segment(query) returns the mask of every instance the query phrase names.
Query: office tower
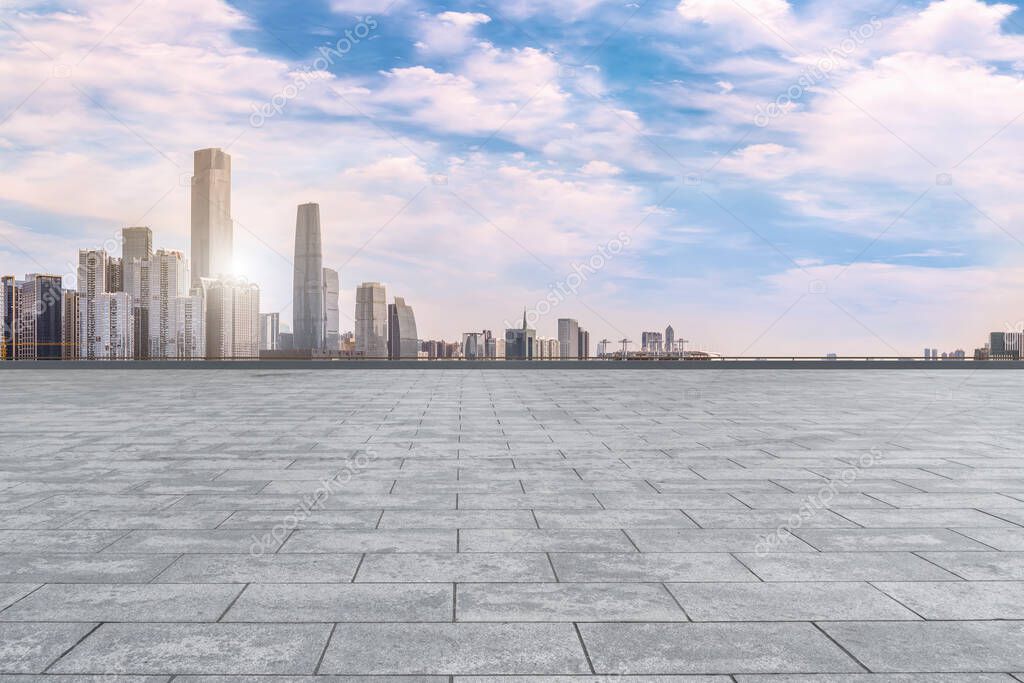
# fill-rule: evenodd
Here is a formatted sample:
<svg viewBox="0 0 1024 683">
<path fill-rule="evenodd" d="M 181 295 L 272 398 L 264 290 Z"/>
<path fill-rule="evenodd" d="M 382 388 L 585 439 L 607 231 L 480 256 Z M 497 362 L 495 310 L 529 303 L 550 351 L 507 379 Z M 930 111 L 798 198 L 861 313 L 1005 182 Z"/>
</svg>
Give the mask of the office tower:
<svg viewBox="0 0 1024 683">
<path fill-rule="evenodd" d="M 0 279 L 0 310 L 3 314 L 0 323 L 0 360 L 15 360 L 15 335 L 18 291 L 17 282 L 13 276 L 5 276 Z"/>
<path fill-rule="evenodd" d="M 175 318 L 174 328 L 176 333 L 175 358 L 183 360 L 198 360 L 206 358 L 205 311 L 205 301 L 200 289 L 193 289 L 190 294 L 176 299 L 174 308 Z"/>
<path fill-rule="evenodd" d="M 193 287 L 201 286 L 201 278 L 228 276 L 233 271 L 233 229 L 231 215 L 231 157 L 220 149 L 202 149 L 194 152 L 194 171 L 191 189 L 191 262 Z"/>
<path fill-rule="evenodd" d="M 528 328 L 526 312 L 524 309 L 522 327 L 518 329 L 507 329 L 505 335 L 505 357 L 509 360 L 529 360 L 535 357 L 536 330 Z"/>
<path fill-rule="evenodd" d="M 88 299 L 79 297 L 80 323 L 79 333 L 80 357 L 86 359 L 128 360 L 134 356 L 134 323 L 133 303 L 128 293 L 118 292 L 114 293 L 100 293 Z"/>
<path fill-rule="evenodd" d="M 388 306 L 388 357 L 393 360 L 418 359 L 418 337 L 413 309 L 405 303 L 404 298 L 395 297 L 394 302 Z"/>
<path fill-rule="evenodd" d="M 62 359 L 61 346 L 63 333 L 62 316 L 62 277 L 54 275 L 29 274 L 24 281 L 18 283 L 17 292 L 14 298 L 15 312 L 15 327 L 14 334 L 15 360 L 58 360 Z"/>
<path fill-rule="evenodd" d="M 153 237 L 151 229 L 147 227 L 127 227 L 122 229 L 122 260 L 125 265 L 136 259 L 141 261 L 150 259 L 153 254 Z"/>
<path fill-rule="evenodd" d="M 205 329 L 207 357 L 212 359 L 259 358 L 259 289 L 257 285 L 231 278 L 202 278 L 202 287 L 206 311 Z"/>
<path fill-rule="evenodd" d="M 1001 332 L 992 332 L 990 335 L 990 358 L 1000 358 L 1004 356 L 1006 351 L 1005 340 L 1005 333 Z"/>
<path fill-rule="evenodd" d="M 590 340 L 590 335 L 587 330 L 580 328 L 578 338 L 578 354 L 577 359 L 584 360 L 589 358 Z"/>
<path fill-rule="evenodd" d="M 64 290 L 62 294 L 62 359 L 67 360 L 77 360 L 79 356 L 79 341 L 80 321 L 79 298 L 77 290 Z"/>
<path fill-rule="evenodd" d="M 340 277 L 338 271 L 330 268 L 323 268 L 323 275 L 322 280 L 324 309 L 323 313 L 324 325 L 324 349 L 330 351 L 336 351 L 340 349 L 340 311 L 339 307 L 340 285 Z"/>
<path fill-rule="evenodd" d="M 555 360 L 561 358 L 561 342 L 557 339 L 541 338 L 537 338 L 535 344 L 535 353 L 534 358 L 541 360 Z"/>
<path fill-rule="evenodd" d="M 486 357 L 486 349 L 487 341 L 483 333 L 463 333 L 463 357 L 468 360 L 478 360 Z"/>
<path fill-rule="evenodd" d="M 280 320 L 280 313 L 268 313 L 260 315 L 260 351 L 267 350 L 274 351 L 279 350 Z"/>
<path fill-rule="evenodd" d="M 324 293 L 321 232 L 319 205 L 314 202 L 298 206 L 295 237 L 293 287 L 293 338 L 296 349 L 309 350 L 321 350 L 324 345 Z"/>
<path fill-rule="evenodd" d="M 98 337 L 96 303 L 99 296 L 107 292 L 110 260 L 106 251 L 101 249 L 79 250 L 79 261 L 77 277 L 79 300 L 79 356 L 84 359 L 96 358 L 96 341 Z"/>
<path fill-rule="evenodd" d="M 141 300 L 143 305 L 136 304 L 142 310 L 145 317 L 144 323 L 141 327 L 145 330 L 146 340 L 146 356 L 154 358 L 176 358 L 181 355 L 178 345 L 179 332 L 178 325 L 179 316 L 176 309 L 181 299 L 187 299 L 189 290 L 189 276 L 184 254 L 180 251 L 160 249 L 149 260 L 138 262 L 149 266 L 145 269 L 149 285 L 145 288 L 148 299 Z"/>
<path fill-rule="evenodd" d="M 560 357 L 563 359 L 576 359 L 579 355 L 579 325 L 576 319 L 561 318 L 557 320 L 558 332 L 558 338 L 560 346 Z"/>
<path fill-rule="evenodd" d="M 133 358 L 144 359 L 150 357 L 149 340 L 149 319 L 148 315 L 150 303 L 150 268 L 152 264 L 150 258 L 138 258 L 122 259 L 123 290 L 131 296 L 133 302 L 135 327 L 134 338 L 135 349 Z"/>
<path fill-rule="evenodd" d="M 1014 360 L 1020 360 L 1024 353 L 1024 333 L 1014 332 L 1008 332 L 1004 334 L 1004 346 L 1003 355 Z"/>
<path fill-rule="evenodd" d="M 664 352 L 671 353 L 675 351 L 674 344 L 675 346 L 675 333 L 671 324 L 666 327 L 664 335 Z"/>
<path fill-rule="evenodd" d="M 649 332 L 643 332 L 641 341 L 642 347 L 642 351 L 649 353 L 660 354 L 662 351 L 662 334 L 659 332 Z"/>
<path fill-rule="evenodd" d="M 106 292 L 121 292 L 125 291 L 124 286 L 123 263 L 123 259 L 116 257 L 108 256 L 106 272 L 106 281 L 105 286 Z"/>
<path fill-rule="evenodd" d="M 384 359 L 388 357 L 388 335 L 387 328 L 388 308 L 384 286 L 376 282 L 365 282 L 357 288 L 356 296 L 355 319 L 356 354 L 368 358 Z"/>
</svg>

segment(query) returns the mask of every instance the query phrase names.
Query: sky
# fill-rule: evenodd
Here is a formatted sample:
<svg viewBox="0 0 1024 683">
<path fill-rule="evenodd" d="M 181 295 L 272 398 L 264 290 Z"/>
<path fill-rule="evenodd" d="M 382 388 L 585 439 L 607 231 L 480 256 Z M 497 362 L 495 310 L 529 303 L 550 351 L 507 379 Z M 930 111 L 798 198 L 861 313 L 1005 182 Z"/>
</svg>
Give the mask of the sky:
<svg viewBox="0 0 1024 683">
<path fill-rule="evenodd" d="M 923 348 L 974 350 L 991 332 L 1020 330 L 1024 322 L 1024 11 L 1015 3 L 974 0 L 821 2 L 817 0 L 519 0 L 437 3 L 424 0 L 141 0 L 7 0 L 0 4 L 0 270 L 13 275 L 51 271 L 73 282 L 78 249 L 105 247 L 118 254 L 122 226 L 150 225 L 156 247 L 189 251 L 189 180 L 194 149 L 219 146 L 232 155 L 236 272 L 261 285 L 263 310 L 290 319 L 296 205 L 321 204 L 325 265 L 341 271 L 342 329 L 351 329 L 356 285 L 377 280 L 415 309 L 420 338 L 460 339 L 463 331 L 501 330 L 527 313 L 541 336 L 556 336 L 558 317 L 577 318 L 594 341 L 632 339 L 670 324 L 692 347 L 729 355 L 921 355 Z"/>
</svg>

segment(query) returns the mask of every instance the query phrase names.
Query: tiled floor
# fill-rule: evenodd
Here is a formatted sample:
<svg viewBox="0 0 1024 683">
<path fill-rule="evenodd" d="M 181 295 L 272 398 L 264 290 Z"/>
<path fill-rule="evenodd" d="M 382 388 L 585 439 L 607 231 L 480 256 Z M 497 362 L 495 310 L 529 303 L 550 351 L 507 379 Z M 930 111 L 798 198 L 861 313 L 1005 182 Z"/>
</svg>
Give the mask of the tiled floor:
<svg viewBox="0 0 1024 683">
<path fill-rule="evenodd" d="M 0 681 L 286 681 L 323 680 L 477 681 L 608 680 L 764 683 L 968 683 L 1024 681 L 1024 374 L 1014 371 L 469 370 L 317 371 L 3 371 L 0 381 Z"/>
</svg>

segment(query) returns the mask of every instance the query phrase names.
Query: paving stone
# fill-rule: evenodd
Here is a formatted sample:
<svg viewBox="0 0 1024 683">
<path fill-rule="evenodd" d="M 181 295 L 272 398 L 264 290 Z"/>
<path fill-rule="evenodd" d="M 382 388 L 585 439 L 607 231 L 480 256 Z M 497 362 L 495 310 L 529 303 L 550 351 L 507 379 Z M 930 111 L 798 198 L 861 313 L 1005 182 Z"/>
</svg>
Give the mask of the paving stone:
<svg viewBox="0 0 1024 683">
<path fill-rule="evenodd" d="M 969 550 L 984 550 L 991 549 L 983 544 L 950 530 L 942 529 L 803 529 L 793 530 L 794 534 L 816 549 L 827 552 L 866 551 L 880 550 L 891 551 Z"/>
<path fill-rule="evenodd" d="M 452 620 L 453 588 L 450 584 L 331 584 L 317 583 L 271 584 L 263 583 L 248 586 L 221 621 L 228 622 L 432 622 L 443 622 Z"/>
<path fill-rule="evenodd" d="M 680 510 L 603 510 L 599 511 L 581 510 L 540 510 L 535 513 L 537 521 L 542 529 L 603 529 L 678 528 L 695 528 L 696 524 Z"/>
<path fill-rule="evenodd" d="M 13 554 L 0 556 L 0 581 L 11 582 L 25 581 L 43 583 L 92 583 L 99 582 L 122 583 L 144 583 L 153 579 L 176 559 L 176 555 L 159 554 L 146 555 L 67 553 L 48 554 Z"/>
<path fill-rule="evenodd" d="M 985 528 L 961 528 L 956 530 L 971 539 L 984 544 L 989 549 L 994 549 L 1002 551 L 1024 551 L 1024 528 L 1009 528 L 1005 529 Z"/>
<path fill-rule="evenodd" d="M 953 622 L 929 621 L 925 622 L 868 622 L 822 623 L 821 627 L 837 642 L 873 672 L 918 672 L 926 670 L 939 673 L 948 672 L 1004 672 L 1024 669 L 1024 621 L 961 621 Z"/>
<path fill-rule="evenodd" d="M 149 584 L 80 584 L 48 584 L 0 613 L 1 621 L 48 622 L 141 622 L 216 621 L 225 611 L 242 590 L 242 585 L 221 584 L 217 585 L 196 584 L 184 585 Z"/>
<path fill-rule="evenodd" d="M 898 509 L 886 510 L 864 509 L 835 510 L 844 517 L 864 527 L 886 529 L 919 527 L 924 528 L 979 527 L 1013 527 L 1012 523 L 981 511 L 972 509 Z"/>
<path fill-rule="evenodd" d="M 659 529 L 629 530 L 628 535 L 642 552 L 754 552 L 769 537 L 773 535 L 774 529 L 687 529 L 681 530 Z M 772 547 L 775 551 L 796 552 L 814 552 L 815 549 L 798 538 L 788 534 L 780 538 Z"/>
<path fill-rule="evenodd" d="M 471 674 L 505 673 L 514 674 L 584 674 L 590 671 L 576 632 L 571 624 L 338 624 L 319 670 L 324 673 L 363 674 L 434 674 L 438 673 Z"/>
<path fill-rule="evenodd" d="M 352 580 L 362 556 L 358 554 L 327 554 L 227 555 L 183 555 L 158 576 L 162 583 L 196 584 L 201 583 L 334 583 Z"/>
<path fill-rule="evenodd" d="M 122 530 L 151 529 L 176 530 L 189 530 L 214 529 L 228 518 L 231 512 L 155 512 L 137 513 L 110 511 L 88 512 L 78 515 L 63 525 L 61 529 L 99 529 Z"/>
<path fill-rule="evenodd" d="M 930 620 L 1005 620 L 1024 619 L 1024 581 L 986 581 L 978 582 L 877 582 L 875 586 L 924 618 Z"/>
<path fill-rule="evenodd" d="M 538 524 L 529 510 L 463 510 L 423 512 L 423 511 L 387 510 L 380 519 L 379 529 L 463 529 L 486 528 L 517 528 L 536 529 Z"/>
<path fill-rule="evenodd" d="M 781 583 L 712 583 L 666 584 L 692 621 L 810 621 L 833 620 L 917 620 L 918 616 L 867 583 L 813 582 Z"/>
<path fill-rule="evenodd" d="M 309 530 L 297 530 L 289 537 L 279 552 L 284 553 L 350 553 L 363 552 L 374 553 L 397 552 L 452 552 L 456 550 L 457 542 L 456 530 L 438 529 L 389 529 L 387 530 L 347 530 L 339 531 Z"/>
<path fill-rule="evenodd" d="M 555 580 L 548 557 L 543 553 L 415 553 L 369 554 L 363 560 L 356 578 L 357 582 L 522 582 L 542 582 Z"/>
<path fill-rule="evenodd" d="M 6 608 L 14 602 L 24 597 L 40 586 L 40 584 L 22 583 L 0 583 L 0 610 Z M 0 612 L 0 618 L 4 615 Z"/>
<path fill-rule="evenodd" d="M 623 532 L 616 529 L 586 530 L 564 529 L 468 529 L 459 533 L 459 547 L 461 552 L 558 552 L 635 551 L 634 546 Z"/>
<path fill-rule="evenodd" d="M 139 530 L 131 531 L 109 546 L 106 552 L 119 553 L 166 553 L 170 552 L 183 553 L 249 553 L 253 551 L 253 534 L 246 531 L 218 529 L 214 530 L 193 530 L 177 531 L 155 530 Z M 276 539 L 270 539 L 266 549 L 272 552 L 278 548 L 281 542 Z"/>
<path fill-rule="evenodd" d="M 911 580 L 960 580 L 957 576 L 914 554 L 903 552 L 769 553 L 764 554 L 748 553 L 736 554 L 737 559 L 764 581 L 888 581 Z"/>
<path fill-rule="evenodd" d="M 312 674 L 332 629 L 326 624 L 123 624 L 105 623 L 51 668 L 56 673 L 114 673 L 167 674 L 229 673 L 252 674 Z"/>
<path fill-rule="evenodd" d="M 69 649 L 94 628 L 96 624 L 62 624 L 58 623 L 42 624 L 14 623 L 0 623 L 0 673 L 41 673 L 64 652 Z"/>
<path fill-rule="evenodd" d="M 993 552 L 941 552 L 919 553 L 922 557 L 958 576 L 969 581 L 1024 580 L 1024 552 Z"/>
<path fill-rule="evenodd" d="M 687 621 L 686 616 L 664 586 L 659 584 L 629 583 L 608 583 L 490 584 L 470 583 L 457 586 L 456 617 L 459 622 L 481 621 L 528 622 L 586 621 L 591 622 L 616 621 Z"/>
<path fill-rule="evenodd" d="M 551 553 L 551 561 L 559 580 L 571 582 L 655 582 L 672 581 L 677 582 L 696 581 L 756 581 L 760 580 L 730 554 L 687 553 Z"/>
<path fill-rule="evenodd" d="M 125 531 L 101 531 L 79 530 L 72 531 L 54 530 L 0 530 L 0 553 L 74 552 L 90 553 L 100 551 L 125 535 Z"/>
<path fill-rule="evenodd" d="M 581 624 L 579 628 L 596 672 L 600 674 L 633 673 L 756 673 L 817 671 L 828 672 L 852 672 L 862 670 L 860 666 L 810 624 L 797 623 L 791 624 Z"/>
</svg>

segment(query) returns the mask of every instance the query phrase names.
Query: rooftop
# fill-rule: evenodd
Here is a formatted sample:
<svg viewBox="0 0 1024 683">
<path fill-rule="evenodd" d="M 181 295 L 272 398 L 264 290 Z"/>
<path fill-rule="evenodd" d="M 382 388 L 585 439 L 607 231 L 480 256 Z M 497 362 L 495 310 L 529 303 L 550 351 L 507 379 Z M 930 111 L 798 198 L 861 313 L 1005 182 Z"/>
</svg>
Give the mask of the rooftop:
<svg viewBox="0 0 1024 683">
<path fill-rule="evenodd" d="M 547 369 L 542 371 L 455 369 L 326 372 L 314 370 L 20 370 L 2 374 L 0 460 L 0 673 L 27 674 L 22 680 L 236 681 L 247 675 L 282 675 L 260 681 L 340 680 L 330 676 L 404 675 L 401 681 L 493 680 L 494 676 L 572 676 L 563 681 L 597 680 L 603 675 L 695 675 L 682 683 L 968 683 L 1024 680 L 1024 436 L 1019 375 L 1005 371 Z M 125 674 L 126 678 L 58 678 L 62 675 Z"/>
</svg>

